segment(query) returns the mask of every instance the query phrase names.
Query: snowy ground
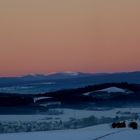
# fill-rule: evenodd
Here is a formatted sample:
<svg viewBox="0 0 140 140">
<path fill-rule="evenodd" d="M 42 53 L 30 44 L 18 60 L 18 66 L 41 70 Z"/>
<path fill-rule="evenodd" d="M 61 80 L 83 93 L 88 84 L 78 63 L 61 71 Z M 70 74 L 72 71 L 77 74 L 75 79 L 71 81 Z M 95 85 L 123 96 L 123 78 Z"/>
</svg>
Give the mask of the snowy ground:
<svg viewBox="0 0 140 140">
<path fill-rule="evenodd" d="M 1 134 L 0 135 L 0 140 L 27 140 L 33 139 L 36 140 L 63 140 L 116 140 L 120 139 L 120 140 L 124 139 L 129 140 L 140 140 L 140 130 L 133 130 L 128 128 L 120 129 L 112 129 L 109 124 L 105 124 L 101 125 L 96 126 L 79 129 L 62 130 L 58 130 L 42 132 L 35 132 L 21 133 Z M 34 121 L 38 122 L 46 120 L 46 121 L 50 121 L 52 122 L 59 119 L 63 121 L 67 121 L 71 118 L 83 118 L 88 117 L 93 115 L 94 116 L 98 118 L 105 117 L 114 117 L 117 115 L 124 116 L 122 115 L 127 115 L 131 116 L 131 114 L 136 113 L 140 114 L 140 108 L 115 108 L 117 109 L 107 110 L 103 110 L 97 111 L 93 110 L 77 110 L 67 109 L 63 109 L 64 114 L 56 115 L 0 115 L 0 121 Z"/>
<path fill-rule="evenodd" d="M 131 130 L 127 131 L 123 131 L 118 133 L 107 135 L 109 136 L 104 137 L 101 139 L 99 140 L 123 140 L 121 139 L 130 140 L 140 140 L 140 130 L 135 130 L 137 131 Z"/>
<path fill-rule="evenodd" d="M 66 109 L 62 109 L 63 113 L 64 114 L 56 115 L 44 115 L 46 114 L 42 115 L 0 115 L 0 121 L 39 121 L 44 120 L 42 121 L 47 120 L 57 120 L 59 119 L 65 121 L 69 120 L 71 118 L 76 118 L 78 119 L 87 117 L 92 116 L 94 116 L 98 118 L 105 117 L 110 117 L 121 116 L 126 115 L 131 116 L 131 114 L 136 113 L 140 114 L 140 108 L 114 108 L 116 109 L 106 110 L 102 110 L 98 111 L 92 110 L 80 110 Z M 117 114 L 117 112 L 120 112 L 120 114 Z M 127 113 L 130 112 L 130 114 Z M 59 110 L 61 110 L 60 108 Z"/>
<path fill-rule="evenodd" d="M 53 131 L 41 132 L 27 133 L 23 133 L 5 134 L 1 134 L 0 136 L 0 140 L 32 140 L 30 139 L 39 140 L 116 140 L 120 139 L 120 140 L 124 139 L 129 140 L 140 140 L 140 130 L 132 130 L 127 128 L 123 129 L 111 129 L 109 125 L 107 124 L 103 125 L 100 125 L 92 127 L 82 128 L 84 129 L 70 130 L 63 130 Z"/>
</svg>

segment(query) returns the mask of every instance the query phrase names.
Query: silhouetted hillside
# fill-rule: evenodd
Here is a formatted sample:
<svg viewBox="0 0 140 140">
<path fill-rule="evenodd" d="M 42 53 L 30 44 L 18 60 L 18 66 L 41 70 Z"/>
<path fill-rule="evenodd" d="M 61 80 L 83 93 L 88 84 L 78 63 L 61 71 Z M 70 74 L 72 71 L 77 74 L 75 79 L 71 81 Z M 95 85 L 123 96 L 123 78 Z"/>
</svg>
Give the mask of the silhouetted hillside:
<svg viewBox="0 0 140 140">
<path fill-rule="evenodd" d="M 82 108 L 97 107 L 97 106 L 104 107 L 117 107 L 133 105 L 140 105 L 140 85 L 138 84 L 131 84 L 124 82 L 126 83 L 106 83 L 97 85 L 89 86 L 83 88 L 71 89 L 61 90 L 53 92 L 49 92 L 42 94 L 10 94 L 0 93 L 0 107 L 20 107 L 25 108 L 28 106 L 29 108 L 33 108 L 39 110 L 40 107 L 46 105 L 46 109 L 48 109 L 47 103 L 48 104 L 54 103 L 56 102 L 61 103 L 61 107 L 68 108 L 79 108 L 84 109 Z M 116 91 L 111 92 L 106 90 L 107 89 L 115 89 Z M 119 89 L 118 92 L 116 89 Z M 55 107 L 55 106 L 56 105 L 52 106 Z"/>
</svg>

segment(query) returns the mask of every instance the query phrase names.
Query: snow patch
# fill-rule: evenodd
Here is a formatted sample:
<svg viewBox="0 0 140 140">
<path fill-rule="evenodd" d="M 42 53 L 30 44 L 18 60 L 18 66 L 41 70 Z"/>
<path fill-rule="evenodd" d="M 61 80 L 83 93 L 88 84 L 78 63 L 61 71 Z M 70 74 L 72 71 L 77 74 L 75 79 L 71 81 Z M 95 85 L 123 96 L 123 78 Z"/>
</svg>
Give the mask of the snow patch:
<svg viewBox="0 0 140 140">
<path fill-rule="evenodd" d="M 111 88 L 107 88 L 100 90 L 97 91 L 112 93 L 120 92 L 124 93 L 127 91 L 121 88 L 113 87 L 109 87 Z"/>
</svg>

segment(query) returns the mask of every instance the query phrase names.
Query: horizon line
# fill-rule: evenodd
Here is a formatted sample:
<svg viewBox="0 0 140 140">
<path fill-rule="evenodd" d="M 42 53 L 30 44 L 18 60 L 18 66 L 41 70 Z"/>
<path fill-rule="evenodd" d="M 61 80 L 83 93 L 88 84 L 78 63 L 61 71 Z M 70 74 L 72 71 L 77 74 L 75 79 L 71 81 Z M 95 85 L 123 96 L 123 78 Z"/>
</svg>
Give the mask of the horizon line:
<svg viewBox="0 0 140 140">
<path fill-rule="evenodd" d="M 32 76 L 42 75 L 46 76 L 55 74 L 60 73 L 76 73 L 91 74 L 112 74 L 127 73 L 135 73 L 140 72 L 140 70 L 136 70 L 132 71 L 123 71 L 109 72 L 90 72 L 76 71 L 60 71 L 56 72 L 42 73 L 30 73 L 18 75 L 10 75 L 4 76 L 0 75 L 0 78 L 11 78 L 18 77 L 16 78 L 20 77 L 24 77 L 29 75 Z"/>
</svg>

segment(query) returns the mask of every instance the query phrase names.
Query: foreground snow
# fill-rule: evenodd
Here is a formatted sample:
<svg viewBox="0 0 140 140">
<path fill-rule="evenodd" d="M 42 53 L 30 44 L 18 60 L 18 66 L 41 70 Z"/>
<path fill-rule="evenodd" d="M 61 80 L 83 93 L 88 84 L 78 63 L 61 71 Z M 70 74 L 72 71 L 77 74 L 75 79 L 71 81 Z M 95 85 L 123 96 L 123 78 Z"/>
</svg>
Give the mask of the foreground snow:
<svg viewBox="0 0 140 140">
<path fill-rule="evenodd" d="M 7 134 L 1 134 L 0 136 L 0 140 L 31 140 L 31 139 L 38 140 L 59 140 L 57 139 L 64 140 L 91 140 L 95 138 L 100 137 L 102 135 L 108 134 L 108 133 L 116 131 L 117 130 L 110 129 L 108 125 L 100 125 L 98 126 L 90 127 L 82 129 L 74 130 L 68 130 L 52 131 L 43 132 L 27 133 L 23 133 Z"/>
<path fill-rule="evenodd" d="M 68 130 L 52 131 L 42 132 L 28 133 L 24 133 L 6 134 L 1 134 L 0 136 L 0 140 L 29 140 L 33 139 L 36 140 L 59 140 L 57 139 L 64 140 L 117 140 L 121 139 L 120 140 L 124 139 L 129 140 L 140 140 L 140 131 L 138 130 L 132 130 L 127 128 L 123 129 L 111 129 L 109 125 L 107 124 L 105 125 L 100 125 L 92 127 L 83 128 L 83 129 L 72 130 Z"/>
<path fill-rule="evenodd" d="M 109 135 L 102 138 L 101 140 L 123 140 L 121 139 L 130 140 L 140 140 L 140 130 L 134 130 L 136 131 L 132 130 L 128 130 L 130 131 L 123 131 L 118 133 L 112 134 Z"/>
<path fill-rule="evenodd" d="M 5 115 L 0 115 L 0 122 L 1 124 L 0 129 L 2 129 L 4 125 L 4 133 L 10 133 L 12 128 L 12 133 L 13 132 L 29 132 L 24 130 L 29 127 L 23 127 L 22 131 L 13 131 L 14 130 L 21 126 L 27 126 L 28 124 L 32 126 L 33 130 L 41 131 L 45 131 L 46 132 L 39 132 L 29 131 L 31 132 L 29 133 L 24 133 L 4 134 L 0 134 L 0 140 L 8 140 L 13 139 L 11 140 L 21 139 L 26 140 L 24 139 L 31 140 L 29 139 L 40 140 L 38 139 L 45 140 L 47 137 L 47 140 L 54 140 L 58 139 L 67 140 L 78 140 L 76 139 L 85 140 L 93 140 L 97 138 L 104 140 L 106 138 L 105 140 L 109 140 L 107 138 L 110 140 L 115 140 L 115 139 L 111 137 L 117 137 L 121 139 L 124 137 L 129 140 L 127 137 L 128 137 L 130 133 L 130 138 L 132 139 L 131 137 L 136 135 L 139 140 L 140 140 L 140 136 L 137 136 L 138 135 L 140 135 L 140 130 L 136 131 L 127 128 L 125 129 L 111 129 L 109 125 L 109 124 L 90 127 L 85 128 L 81 129 L 69 130 L 59 130 L 62 129 L 68 129 L 75 128 L 77 127 L 63 127 L 64 125 L 61 124 L 69 124 L 70 126 L 74 124 L 70 118 L 80 119 L 84 118 L 83 119 L 89 116 L 94 116 L 98 118 L 102 118 L 102 116 L 107 117 L 123 116 L 129 116 L 131 120 L 133 115 L 133 114 L 137 113 L 139 116 L 140 112 L 140 108 L 114 108 L 116 109 L 108 110 L 101 110 L 97 111 L 93 110 L 81 110 L 63 109 L 63 114 L 57 115 Z M 80 120 L 80 126 L 85 127 L 84 123 Z M 56 128 L 57 126 L 62 126 L 58 131 Z M 91 125 L 95 125 L 97 123 L 91 123 Z M 44 125 L 48 127 L 47 129 L 45 128 L 44 130 Z M 56 130 L 54 131 L 46 131 L 47 130 Z M 138 122 L 139 126 L 140 126 L 139 120 Z M 78 124 L 78 128 L 80 128 Z M 136 139 L 134 138 L 134 140 L 138 140 Z M 10 127 L 13 126 L 15 127 Z M 54 128 L 56 129 L 51 129 Z"/>
</svg>

